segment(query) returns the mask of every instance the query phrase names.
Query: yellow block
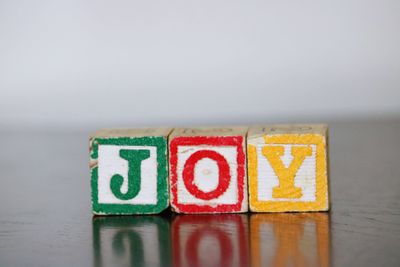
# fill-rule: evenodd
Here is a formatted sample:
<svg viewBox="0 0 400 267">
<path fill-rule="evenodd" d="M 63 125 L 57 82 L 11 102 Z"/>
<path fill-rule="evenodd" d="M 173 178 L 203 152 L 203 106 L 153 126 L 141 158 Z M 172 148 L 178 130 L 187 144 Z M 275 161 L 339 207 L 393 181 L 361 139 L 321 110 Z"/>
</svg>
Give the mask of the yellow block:
<svg viewBox="0 0 400 267">
<path fill-rule="evenodd" d="M 248 159 L 249 193 L 250 210 L 254 212 L 278 212 L 327 211 L 329 207 L 327 168 L 327 127 L 323 125 L 272 125 L 251 128 L 248 135 Z"/>
</svg>

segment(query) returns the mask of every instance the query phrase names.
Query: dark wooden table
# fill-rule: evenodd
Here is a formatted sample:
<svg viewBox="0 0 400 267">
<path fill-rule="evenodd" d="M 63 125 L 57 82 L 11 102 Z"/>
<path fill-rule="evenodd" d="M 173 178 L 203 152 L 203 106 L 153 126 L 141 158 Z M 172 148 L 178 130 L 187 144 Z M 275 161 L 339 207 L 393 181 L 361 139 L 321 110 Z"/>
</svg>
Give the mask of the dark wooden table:
<svg viewBox="0 0 400 267">
<path fill-rule="evenodd" d="M 91 216 L 87 143 L 88 131 L 29 131 L 0 129 L 0 266 L 132 266 L 279 266 L 400 266 L 400 120 L 383 120 L 377 121 L 330 123 L 330 161 L 331 213 L 218 215 L 192 216 L 178 216 L 167 212 L 157 216 L 98 217 Z"/>
</svg>

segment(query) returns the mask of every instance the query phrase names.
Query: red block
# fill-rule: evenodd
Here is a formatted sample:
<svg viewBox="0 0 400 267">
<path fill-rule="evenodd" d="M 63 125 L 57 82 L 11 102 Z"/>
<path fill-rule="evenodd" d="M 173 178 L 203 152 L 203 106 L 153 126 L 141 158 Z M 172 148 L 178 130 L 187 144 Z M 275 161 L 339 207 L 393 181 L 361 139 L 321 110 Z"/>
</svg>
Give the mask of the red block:
<svg viewBox="0 0 400 267">
<path fill-rule="evenodd" d="M 241 127 L 234 127 L 232 128 L 211 128 L 189 129 L 176 129 L 170 136 L 169 142 L 170 164 L 170 193 L 172 209 L 176 212 L 181 213 L 227 213 L 244 212 L 248 211 L 247 194 L 246 167 L 246 161 L 244 149 L 245 136 L 247 128 Z"/>
</svg>

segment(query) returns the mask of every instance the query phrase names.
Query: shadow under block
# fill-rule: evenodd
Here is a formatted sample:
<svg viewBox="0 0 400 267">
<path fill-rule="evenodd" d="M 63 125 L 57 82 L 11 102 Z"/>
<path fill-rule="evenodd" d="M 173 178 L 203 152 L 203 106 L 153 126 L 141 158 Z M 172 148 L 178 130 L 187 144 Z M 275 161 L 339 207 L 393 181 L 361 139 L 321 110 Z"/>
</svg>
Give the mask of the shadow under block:
<svg viewBox="0 0 400 267">
<path fill-rule="evenodd" d="M 247 139 L 249 190 L 249 196 L 250 210 L 254 212 L 276 212 L 325 211 L 329 210 L 327 159 L 327 125 L 309 124 L 305 125 L 269 125 L 250 128 Z"/>
<path fill-rule="evenodd" d="M 94 214 L 112 215 L 115 214 L 149 214 L 158 213 L 167 208 L 169 204 L 168 183 L 168 168 L 167 153 L 168 135 L 172 130 L 168 128 L 144 128 L 142 129 L 117 129 L 101 130 L 95 133 L 90 139 L 90 166 L 91 172 L 92 206 Z"/>
<path fill-rule="evenodd" d="M 213 128 L 202 127 L 204 128 L 181 128 L 175 129 L 169 137 L 170 173 L 170 194 L 172 210 L 178 213 L 227 213 L 248 212 L 245 144 L 245 138 L 248 127 L 235 127 Z"/>
</svg>

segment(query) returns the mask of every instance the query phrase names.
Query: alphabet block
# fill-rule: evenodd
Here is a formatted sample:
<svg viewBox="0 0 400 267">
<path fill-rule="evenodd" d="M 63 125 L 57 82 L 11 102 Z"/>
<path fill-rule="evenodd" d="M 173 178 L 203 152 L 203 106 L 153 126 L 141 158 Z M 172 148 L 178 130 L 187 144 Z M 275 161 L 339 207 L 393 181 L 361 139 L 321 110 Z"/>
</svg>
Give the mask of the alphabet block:
<svg viewBox="0 0 400 267">
<path fill-rule="evenodd" d="M 92 196 L 92 206 L 94 214 L 137 214 L 158 213 L 167 208 L 169 203 L 167 168 L 167 136 L 171 130 L 167 128 L 152 129 L 148 128 L 146 129 L 123 129 L 101 130 L 95 133 L 90 139 L 90 161 Z"/>
<path fill-rule="evenodd" d="M 327 125 L 268 125 L 255 127 L 249 130 L 247 142 L 248 162 L 250 210 L 256 212 L 279 212 L 302 211 L 325 211 L 329 210 L 327 167 Z"/>
<path fill-rule="evenodd" d="M 175 129 L 170 136 L 169 140 L 170 156 L 170 193 L 172 209 L 176 212 L 181 213 L 226 213 L 245 212 L 248 210 L 246 173 L 244 144 L 247 128 L 243 127 L 232 127 L 230 128 L 185 128 Z"/>
</svg>

